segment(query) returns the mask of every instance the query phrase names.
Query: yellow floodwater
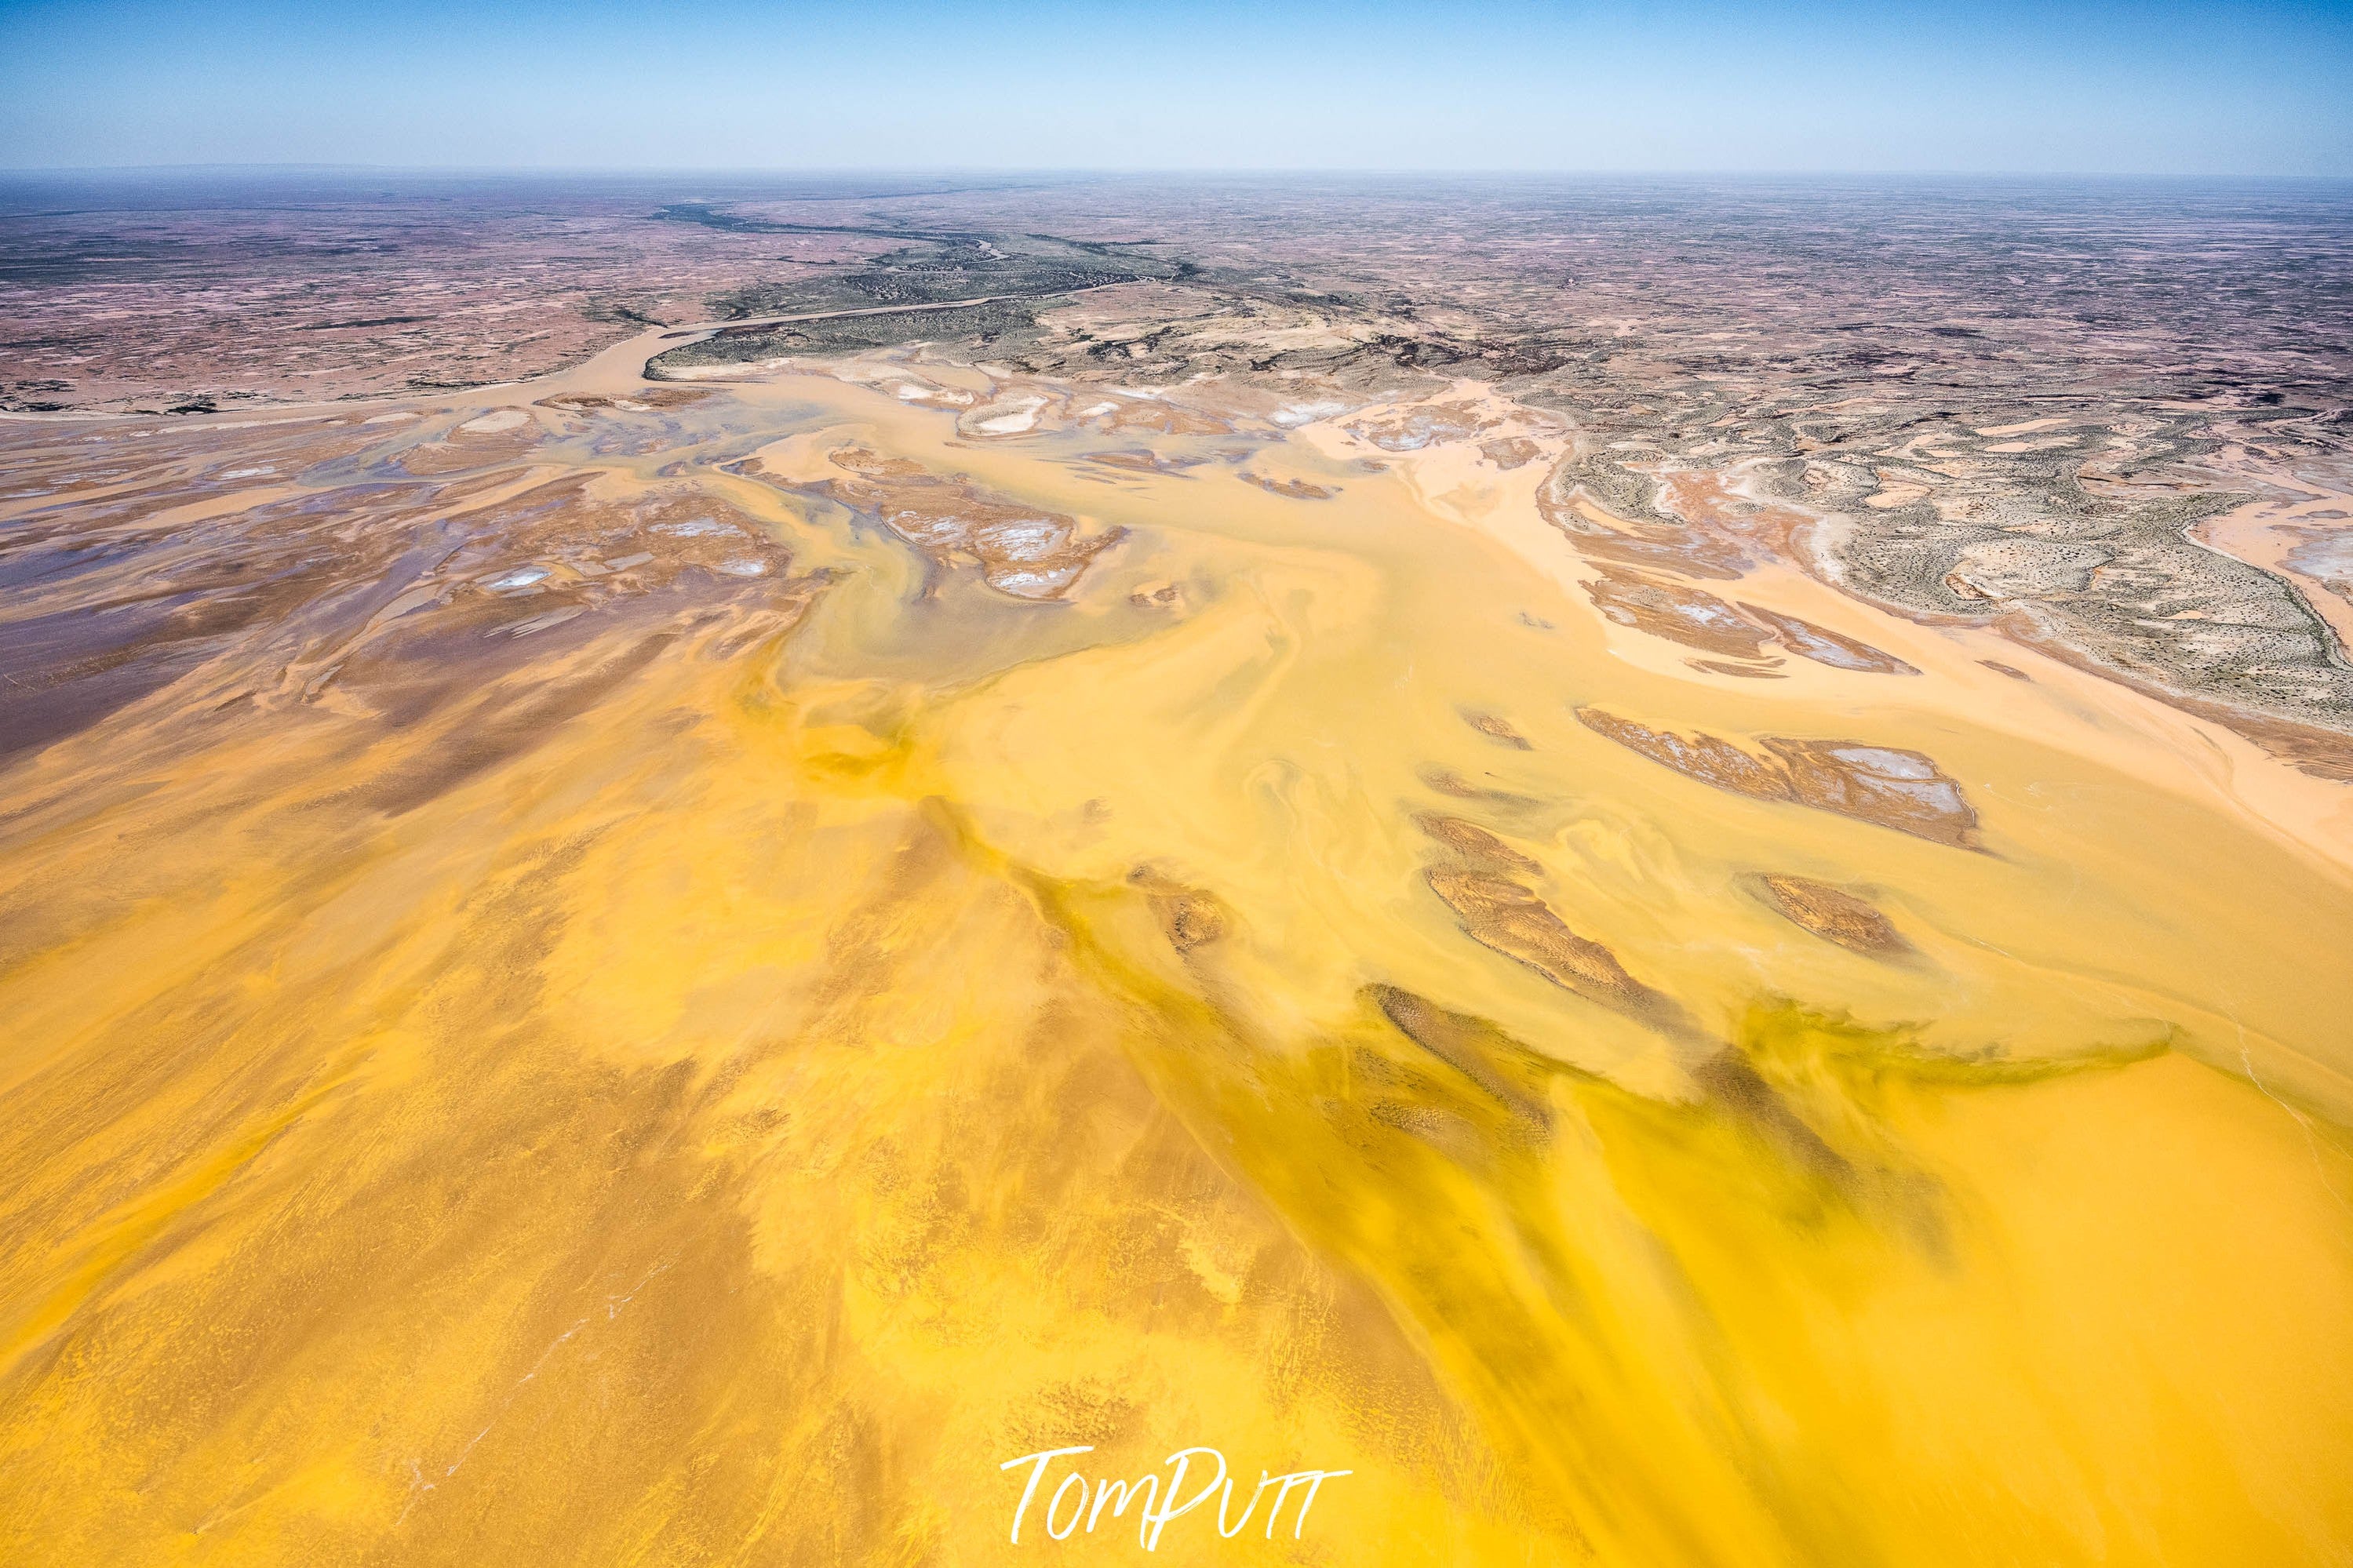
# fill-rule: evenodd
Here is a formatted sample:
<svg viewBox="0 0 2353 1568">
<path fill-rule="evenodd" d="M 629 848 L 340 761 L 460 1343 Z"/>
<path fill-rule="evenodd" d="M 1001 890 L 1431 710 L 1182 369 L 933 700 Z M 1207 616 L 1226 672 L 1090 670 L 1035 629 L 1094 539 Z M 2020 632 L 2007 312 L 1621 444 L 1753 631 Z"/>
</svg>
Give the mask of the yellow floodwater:
<svg viewBox="0 0 2353 1568">
<path fill-rule="evenodd" d="M 1241 1477 L 1333 1469 L 1298 1537 L 1176 1517 L 1150 1556 L 1180 1563 L 1753 1564 L 2329 1563 L 2353 1556 L 2353 821 L 2343 787 L 2294 773 L 2226 732 L 1971 630 L 1911 626 L 1778 566 L 1753 572 L 1737 595 L 1900 657 L 1916 677 L 1790 664 L 1770 681 L 1695 671 L 1675 644 L 1602 618 L 1577 586 L 1593 573 L 1532 505 L 1543 464 L 1504 471 L 1466 444 L 1386 454 L 1339 428 L 1119 439 L 1197 466 L 1104 474 L 1083 429 L 960 440 L 949 413 L 825 377 L 797 376 L 719 392 L 641 447 L 543 420 L 533 478 L 593 472 L 608 500 L 685 483 L 760 519 L 801 573 L 832 569 L 797 619 L 720 613 L 599 628 L 393 720 L 365 698 L 221 703 L 245 672 L 213 664 L 0 775 L 0 1560 L 33 1563 L 982 1563 L 1143 1558 L 1133 1514 L 1050 1541 L 1042 1489 L 1015 1545 L 1019 1455 L 1085 1446 L 1077 1471 L 1137 1479 L 1180 1447 L 1215 1446 Z M 1127 534 L 1061 603 L 1023 604 L 912 549 L 797 485 L 852 442 Z M 1848 741 L 1933 757 L 1978 816 L 1978 849 L 1688 778 L 1578 722 L 1581 707 L 1686 733 Z M 1477 826 L 1538 868 L 1509 874 L 1657 1002 L 1614 1003 L 1475 939 L 1424 873 L 1462 856 L 1418 823 L 1432 812 Z M 1831 883 L 1883 910 L 1909 951 L 1857 952 L 1794 924 L 1756 891 L 1762 874 Z M 488 700 L 561 691 L 519 742 L 471 752 Z M 1305 500 L 1242 482 L 1242 469 L 1337 490 Z M 803 469 L 732 459 L 776 440 Z"/>
</svg>

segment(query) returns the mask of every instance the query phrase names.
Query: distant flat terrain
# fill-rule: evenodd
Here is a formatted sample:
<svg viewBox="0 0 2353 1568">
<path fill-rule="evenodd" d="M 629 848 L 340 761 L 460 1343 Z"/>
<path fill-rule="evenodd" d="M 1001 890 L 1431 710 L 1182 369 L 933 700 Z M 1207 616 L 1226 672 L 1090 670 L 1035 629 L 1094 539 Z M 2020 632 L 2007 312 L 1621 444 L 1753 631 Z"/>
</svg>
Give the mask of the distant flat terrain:
<svg viewBox="0 0 2353 1568">
<path fill-rule="evenodd" d="M 292 175 L 23 181 L 0 188 L 0 409 L 216 411 L 500 382 L 553 371 L 656 324 L 803 318 L 698 338 L 658 361 L 664 372 L 924 344 L 927 352 L 1076 381 L 1170 385 L 1205 375 L 1293 389 L 1304 405 L 1474 380 L 1568 421 L 1578 439 L 1551 489 L 1584 496 L 1636 531 L 1705 530 L 1710 482 L 1811 519 L 1792 551 L 1806 568 L 1906 613 L 1984 622 L 2227 719 L 2317 773 L 2353 777 L 2352 566 L 2332 543 L 2353 478 L 2353 187 L 2317 182 L 1231 181 L 472 179 Z"/>
</svg>

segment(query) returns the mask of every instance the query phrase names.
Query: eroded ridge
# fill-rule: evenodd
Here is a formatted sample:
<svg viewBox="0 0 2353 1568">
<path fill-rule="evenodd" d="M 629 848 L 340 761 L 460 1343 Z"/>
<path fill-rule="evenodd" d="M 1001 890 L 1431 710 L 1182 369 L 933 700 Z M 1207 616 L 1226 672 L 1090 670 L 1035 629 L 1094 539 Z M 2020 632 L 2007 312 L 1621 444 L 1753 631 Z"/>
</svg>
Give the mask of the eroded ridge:
<svg viewBox="0 0 2353 1568">
<path fill-rule="evenodd" d="M 1805 877 L 1770 873 L 1757 876 L 1757 884 L 1776 910 L 1804 930 L 1844 948 L 1874 958 L 1898 958 L 1915 951 L 1885 914 L 1866 899 L 1854 892 Z"/>
<path fill-rule="evenodd" d="M 1668 999 L 1633 978 L 1607 947 L 1574 933 L 1535 893 L 1511 879 L 1491 872 L 1462 868 L 1433 867 L 1424 874 L 1433 892 L 1460 917 L 1464 931 L 1479 942 L 1525 964 L 1556 984 L 1589 1000 L 1645 1016 L 1672 1016 L 1677 1012 Z"/>
<path fill-rule="evenodd" d="M 1588 706 L 1577 709 L 1577 717 L 1587 728 L 1692 778 L 1728 791 L 1763 800 L 1788 802 L 1853 817 L 1957 847 L 1981 848 L 1978 815 L 1955 782 L 1923 752 L 1851 742 L 1763 736 L 1763 755 L 1704 731 L 1684 736 Z"/>
<path fill-rule="evenodd" d="M 875 514 L 893 531 L 944 566 L 962 557 L 976 561 L 987 585 L 1015 598 L 1043 602 L 1061 597 L 1096 556 L 1118 542 L 1124 531 L 1113 529 L 1084 535 L 1074 519 L 993 495 L 964 479 L 939 478 L 911 460 L 885 458 L 865 447 L 845 447 L 830 454 L 830 462 L 851 477 L 831 482 L 828 492 L 852 509 Z"/>
</svg>

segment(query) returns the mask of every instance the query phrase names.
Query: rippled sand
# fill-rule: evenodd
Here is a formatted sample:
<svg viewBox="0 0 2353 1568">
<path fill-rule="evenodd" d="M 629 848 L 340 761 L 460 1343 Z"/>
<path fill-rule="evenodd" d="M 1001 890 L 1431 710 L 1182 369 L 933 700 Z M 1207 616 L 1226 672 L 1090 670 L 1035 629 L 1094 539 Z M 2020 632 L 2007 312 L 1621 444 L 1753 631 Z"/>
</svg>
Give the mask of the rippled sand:
<svg viewBox="0 0 2353 1568">
<path fill-rule="evenodd" d="M 979 1563 L 1134 1553 L 1132 1533 L 1008 1544 L 1018 1454 L 1091 1444 L 1090 1473 L 1141 1475 L 1178 1447 L 1215 1444 L 1240 1471 L 1337 1468 L 1299 1543 L 1171 1523 L 1158 1557 L 1344 1563 L 2327 1563 L 2353 1541 L 2352 797 L 2213 725 L 1978 632 L 1894 619 L 1762 554 L 1688 583 L 1585 550 L 1537 505 L 1558 432 L 1481 399 L 1285 426 L 1247 400 L 1221 408 L 872 374 L 682 390 L 639 384 L 640 345 L 558 383 L 277 426 L 19 425 L 9 443 L 7 637 L 56 653 L 0 789 L 0 1556 L 46 1563 Z"/>
</svg>

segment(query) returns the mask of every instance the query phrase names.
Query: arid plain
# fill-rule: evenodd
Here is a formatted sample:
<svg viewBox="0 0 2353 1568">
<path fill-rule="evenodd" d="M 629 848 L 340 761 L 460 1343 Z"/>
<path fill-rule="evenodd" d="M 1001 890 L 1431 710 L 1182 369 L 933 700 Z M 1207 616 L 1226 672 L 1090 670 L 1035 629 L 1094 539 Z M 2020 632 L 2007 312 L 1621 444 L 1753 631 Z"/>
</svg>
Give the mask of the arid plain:
<svg viewBox="0 0 2353 1568">
<path fill-rule="evenodd" d="M 332 184 L 25 186 L 0 211 L 0 1557 L 31 1563 L 985 1563 L 1144 1556 L 1134 1510 L 1079 1529 L 1002 1463 L 1063 1447 L 1089 1478 L 1140 1478 L 1199 1445 L 1234 1467 L 1230 1498 L 1169 1521 L 1149 1555 L 1184 1563 L 2342 1563 L 2353 1543 L 2353 202 L 2326 187 L 1443 184 Z M 1271 1530 L 1258 1476 L 1345 1471 Z"/>
</svg>

